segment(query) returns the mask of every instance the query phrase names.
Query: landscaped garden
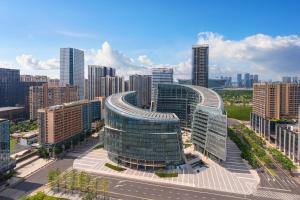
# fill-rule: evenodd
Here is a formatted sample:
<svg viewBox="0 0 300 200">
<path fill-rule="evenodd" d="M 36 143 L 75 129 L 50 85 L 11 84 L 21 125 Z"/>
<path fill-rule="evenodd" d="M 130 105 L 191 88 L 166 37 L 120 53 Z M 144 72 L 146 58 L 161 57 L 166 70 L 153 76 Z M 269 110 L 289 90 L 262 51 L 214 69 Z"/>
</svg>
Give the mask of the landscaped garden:
<svg viewBox="0 0 300 200">
<path fill-rule="evenodd" d="M 268 148 L 268 152 L 272 155 L 275 160 L 278 161 L 283 168 L 289 171 L 291 171 L 291 170 L 296 168 L 296 167 L 292 161 L 280 151 L 278 149 L 274 148 L 270 148 L 272 147 Z"/>
<path fill-rule="evenodd" d="M 64 192 L 64 193 L 68 192 L 72 194 L 76 193 L 79 194 L 84 195 L 86 196 L 82 199 L 96 199 L 97 196 L 107 196 L 107 187 L 109 183 L 109 181 L 105 178 L 101 178 L 101 179 L 96 176 L 89 175 L 88 173 L 82 171 L 72 170 L 61 173 L 57 168 L 57 170 L 53 170 L 49 171 L 48 176 L 48 184 L 53 191 L 58 192 Z"/>
<path fill-rule="evenodd" d="M 245 126 L 243 125 L 237 125 L 230 128 L 228 130 L 228 135 L 231 140 L 236 143 L 239 148 L 242 152 L 241 157 L 248 161 L 250 165 L 254 168 L 256 168 L 259 166 L 264 166 L 272 175 L 276 174 L 274 170 L 276 168 L 273 163 L 271 157 L 267 154 L 264 140 L 260 137 L 256 135 L 256 133 Z"/>
<path fill-rule="evenodd" d="M 20 132 L 25 132 L 32 131 L 38 129 L 38 125 L 36 121 L 28 120 L 25 121 L 17 122 L 18 123 L 10 122 L 10 130 L 11 134 L 17 131 Z"/>
<path fill-rule="evenodd" d="M 47 195 L 43 192 L 37 192 L 36 194 L 31 196 L 23 197 L 22 200 L 67 200 L 69 199 L 55 197 Z"/>
<path fill-rule="evenodd" d="M 118 166 L 108 163 L 105 163 L 105 166 L 119 172 L 125 171 L 127 169 L 119 166 Z"/>
</svg>

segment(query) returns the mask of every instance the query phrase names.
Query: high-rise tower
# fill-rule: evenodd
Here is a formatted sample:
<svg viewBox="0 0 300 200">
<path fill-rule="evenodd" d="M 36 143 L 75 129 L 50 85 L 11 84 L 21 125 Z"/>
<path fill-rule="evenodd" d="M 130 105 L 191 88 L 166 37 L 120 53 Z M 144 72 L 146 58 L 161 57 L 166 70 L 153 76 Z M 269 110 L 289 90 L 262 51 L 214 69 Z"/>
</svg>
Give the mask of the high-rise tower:
<svg viewBox="0 0 300 200">
<path fill-rule="evenodd" d="M 208 87 L 208 82 L 209 54 L 209 46 L 207 45 L 193 45 L 192 48 L 192 84 L 204 87 Z"/>
<path fill-rule="evenodd" d="M 77 86 L 79 87 L 79 95 L 80 99 L 84 99 L 84 52 L 80 50 L 73 48 L 61 48 L 60 51 L 60 80 L 62 84 L 67 84 Z"/>
</svg>

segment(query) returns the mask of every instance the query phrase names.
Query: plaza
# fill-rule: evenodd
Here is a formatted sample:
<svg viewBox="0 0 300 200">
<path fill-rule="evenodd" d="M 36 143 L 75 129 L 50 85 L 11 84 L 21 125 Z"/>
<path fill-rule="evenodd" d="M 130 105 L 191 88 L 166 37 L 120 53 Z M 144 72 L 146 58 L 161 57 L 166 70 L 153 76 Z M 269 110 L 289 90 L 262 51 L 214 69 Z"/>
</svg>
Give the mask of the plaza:
<svg viewBox="0 0 300 200">
<path fill-rule="evenodd" d="M 74 169 L 80 170 L 101 175 L 108 175 L 123 178 L 129 178 L 133 180 L 147 182 L 155 184 L 156 183 L 162 183 L 174 185 L 188 186 L 194 188 L 200 188 L 224 192 L 247 195 L 252 194 L 255 192 L 259 183 L 259 178 L 255 170 L 252 170 L 250 166 L 240 157 L 240 151 L 232 141 L 227 140 L 227 151 L 228 155 L 227 160 L 221 163 L 213 161 L 209 158 L 205 157 L 200 153 L 195 151 L 194 154 L 199 156 L 208 166 L 202 168 L 198 174 L 189 168 L 185 168 L 181 170 L 177 169 L 178 173 L 178 177 L 168 178 L 161 178 L 156 176 L 154 172 L 148 171 L 136 170 L 128 168 L 122 172 L 115 171 L 105 166 L 105 163 L 112 163 L 112 161 L 108 158 L 106 149 L 94 149 L 82 155 L 74 161 L 73 166 Z"/>
</svg>

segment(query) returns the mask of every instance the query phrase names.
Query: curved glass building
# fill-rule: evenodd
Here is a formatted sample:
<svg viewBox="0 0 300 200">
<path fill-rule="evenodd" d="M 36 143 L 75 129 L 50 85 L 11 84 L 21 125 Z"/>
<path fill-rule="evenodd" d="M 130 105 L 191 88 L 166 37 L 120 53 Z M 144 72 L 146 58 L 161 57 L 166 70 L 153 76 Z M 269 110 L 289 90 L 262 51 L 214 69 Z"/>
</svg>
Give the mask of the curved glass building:
<svg viewBox="0 0 300 200">
<path fill-rule="evenodd" d="M 127 92 L 125 93 L 120 93 L 109 96 L 105 103 L 105 116 L 104 139 L 104 147 L 108 152 L 108 156 L 113 161 L 131 168 L 153 169 L 162 168 L 171 168 L 183 163 L 182 143 L 179 118 L 173 113 L 168 113 L 152 112 L 135 107 L 136 101 L 136 92 Z"/>
<path fill-rule="evenodd" d="M 227 116 L 224 111 L 223 101 L 219 95 L 213 90 L 203 87 L 191 85 L 171 84 L 159 84 L 154 91 L 154 99 L 153 110 L 157 112 L 174 112 L 179 118 L 181 127 L 190 130 L 192 134 L 192 141 L 195 147 L 195 149 L 211 157 L 221 160 L 226 160 L 226 149 L 227 127 Z"/>
<path fill-rule="evenodd" d="M 162 168 L 171 168 L 184 163 L 181 134 L 181 129 L 186 129 L 192 132 L 192 139 L 195 149 L 211 157 L 221 160 L 226 160 L 227 117 L 224 111 L 223 102 L 219 95 L 212 90 L 198 86 L 174 84 L 158 84 L 154 91 L 154 102 L 151 111 L 146 110 L 136 107 L 136 92 L 130 92 L 115 94 L 108 97 L 105 103 L 105 111 L 104 146 L 111 160 L 120 164 L 133 168 L 153 169 Z"/>
</svg>

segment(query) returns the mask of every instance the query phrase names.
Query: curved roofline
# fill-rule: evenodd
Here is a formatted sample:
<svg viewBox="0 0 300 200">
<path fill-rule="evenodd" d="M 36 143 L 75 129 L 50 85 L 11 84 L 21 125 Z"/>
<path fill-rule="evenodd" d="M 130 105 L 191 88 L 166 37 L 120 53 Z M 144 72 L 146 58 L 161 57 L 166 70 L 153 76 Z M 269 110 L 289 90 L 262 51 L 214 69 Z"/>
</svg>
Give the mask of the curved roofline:
<svg viewBox="0 0 300 200">
<path fill-rule="evenodd" d="M 223 105 L 223 101 L 219 94 L 214 91 L 214 90 L 207 88 L 199 86 L 192 85 L 188 85 L 175 83 L 159 83 L 162 85 L 176 85 L 180 86 L 187 87 L 194 90 L 195 91 L 200 95 L 201 95 L 201 100 L 199 103 L 200 105 L 209 107 L 213 107 L 219 109 L 223 111 L 224 110 Z M 211 101 L 214 100 L 210 98 L 216 98 L 217 101 Z M 213 95 L 213 96 L 208 97 L 209 93 Z"/>
<path fill-rule="evenodd" d="M 137 93 L 134 91 L 129 91 L 131 92 L 126 92 L 114 94 L 110 96 L 106 99 L 105 104 L 107 106 L 114 111 L 119 113 L 121 115 L 126 116 L 131 118 L 148 120 L 151 121 L 156 121 L 160 122 L 165 121 L 169 122 L 173 121 L 174 122 L 178 122 L 179 118 L 173 113 L 168 113 L 154 112 L 137 107 L 129 103 L 125 100 L 125 96 Z"/>
</svg>

